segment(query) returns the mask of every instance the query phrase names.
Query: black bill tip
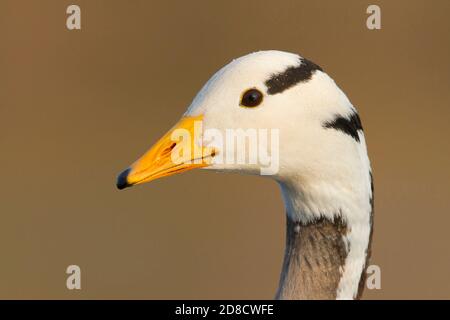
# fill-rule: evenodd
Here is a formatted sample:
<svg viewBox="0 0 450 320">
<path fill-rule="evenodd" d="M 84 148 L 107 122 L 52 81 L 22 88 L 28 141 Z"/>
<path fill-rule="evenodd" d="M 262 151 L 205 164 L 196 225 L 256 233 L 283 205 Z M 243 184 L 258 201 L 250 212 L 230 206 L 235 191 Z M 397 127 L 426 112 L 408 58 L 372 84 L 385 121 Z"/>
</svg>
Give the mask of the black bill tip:
<svg viewBox="0 0 450 320">
<path fill-rule="evenodd" d="M 127 187 L 132 186 L 128 183 L 127 178 L 131 169 L 129 168 L 125 170 L 118 175 L 116 185 L 119 190 L 121 190 Z"/>
</svg>

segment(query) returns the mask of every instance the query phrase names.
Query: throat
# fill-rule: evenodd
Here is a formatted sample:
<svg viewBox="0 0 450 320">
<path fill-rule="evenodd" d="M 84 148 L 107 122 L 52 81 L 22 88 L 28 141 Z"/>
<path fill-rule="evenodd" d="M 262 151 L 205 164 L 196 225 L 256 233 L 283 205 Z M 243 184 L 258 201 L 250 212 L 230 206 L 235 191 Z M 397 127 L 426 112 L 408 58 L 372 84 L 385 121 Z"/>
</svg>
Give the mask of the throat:
<svg viewBox="0 0 450 320">
<path fill-rule="evenodd" d="M 351 299 L 360 298 L 365 284 L 365 272 L 370 253 L 373 219 L 373 189 L 370 176 L 367 183 L 359 187 L 353 188 L 353 192 L 348 192 L 346 188 L 334 184 L 313 185 L 281 183 L 281 187 L 287 212 L 286 245 L 283 265 L 276 299 Z"/>
<path fill-rule="evenodd" d="M 342 277 L 342 271 L 344 267 L 348 253 L 347 246 L 345 242 L 345 236 L 347 232 L 347 226 L 339 217 L 331 221 L 326 218 L 322 218 L 308 223 L 294 221 L 287 215 L 286 246 L 280 282 L 276 298 L 279 299 L 336 299 L 340 282 Z"/>
</svg>

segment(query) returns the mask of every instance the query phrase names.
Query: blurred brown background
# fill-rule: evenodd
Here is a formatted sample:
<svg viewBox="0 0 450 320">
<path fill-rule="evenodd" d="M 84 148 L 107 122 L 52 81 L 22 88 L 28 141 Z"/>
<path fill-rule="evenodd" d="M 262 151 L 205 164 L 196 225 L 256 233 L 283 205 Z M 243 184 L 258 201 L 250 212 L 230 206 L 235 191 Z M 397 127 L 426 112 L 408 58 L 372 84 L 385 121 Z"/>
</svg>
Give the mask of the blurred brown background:
<svg viewBox="0 0 450 320">
<path fill-rule="evenodd" d="M 0 298 L 136 298 L 140 299 L 187 298 L 273 298 L 278 282 L 284 244 L 284 209 L 278 187 L 271 179 L 193 171 L 121 192 L 115 189 L 115 175 L 133 161 L 179 118 L 202 85 L 216 70 L 234 58 L 256 50 L 275 49 L 297 52 L 321 65 L 337 82 L 360 112 L 364 125 L 375 177 L 376 210 L 372 263 L 382 267 L 382 290 L 365 290 L 364 298 L 450 298 L 450 211 L 449 196 L 450 176 L 449 127 L 450 81 L 450 1 L 445 1 L 205 1 L 33 1 L 1 0 L 0 5 L 0 137 L 2 178 L 0 188 Z M 382 30 L 372 32 L 366 28 L 366 9 L 369 4 L 379 4 L 382 11 Z M 82 290 L 67 291 L 65 268 L 71 264 L 80 265 L 82 272 Z M 82 31 L 66 30 L 66 7 L 73 2 L 81 7 Z"/>
</svg>

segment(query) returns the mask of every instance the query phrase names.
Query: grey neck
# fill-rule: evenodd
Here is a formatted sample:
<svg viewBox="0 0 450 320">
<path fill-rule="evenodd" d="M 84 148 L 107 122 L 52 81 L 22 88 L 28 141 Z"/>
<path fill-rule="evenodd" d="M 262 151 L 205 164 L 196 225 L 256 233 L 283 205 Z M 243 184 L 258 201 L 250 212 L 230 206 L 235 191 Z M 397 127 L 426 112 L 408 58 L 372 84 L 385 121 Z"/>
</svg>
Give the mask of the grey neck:
<svg viewBox="0 0 450 320">
<path fill-rule="evenodd" d="M 356 184 L 350 198 L 341 186 L 330 183 L 319 185 L 311 185 L 304 186 L 305 182 L 300 183 L 280 183 L 287 213 L 286 246 L 282 270 L 276 299 L 359 299 L 364 288 L 366 271 L 370 254 L 373 225 L 373 184 L 370 172 L 370 185 Z"/>
<path fill-rule="evenodd" d="M 286 247 L 278 291 L 277 290 L 276 299 L 336 299 L 339 282 L 341 278 L 341 270 L 344 265 L 347 254 L 346 244 L 344 242 L 344 236 L 347 231 L 347 226 L 340 218 L 336 218 L 334 222 L 324 218 L 308 223 L 294 222 L 289 214 L 287 217 Z"/>
</svg>

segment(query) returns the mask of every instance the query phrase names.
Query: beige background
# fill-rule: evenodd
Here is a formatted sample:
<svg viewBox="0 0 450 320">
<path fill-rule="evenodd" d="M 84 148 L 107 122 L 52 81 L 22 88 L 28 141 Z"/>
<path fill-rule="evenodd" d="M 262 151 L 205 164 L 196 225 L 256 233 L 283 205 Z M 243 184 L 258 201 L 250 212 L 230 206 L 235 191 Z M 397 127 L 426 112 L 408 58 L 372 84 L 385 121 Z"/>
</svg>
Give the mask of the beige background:
<svg viewBox="0 0 450 320">
<path fill-rule="evenodd" d="M 115 189 L 115 175 L 133 161 L 179 118 L 202 85 L 215 71 L 233 58 L 260 49 L 278 49 L 300 53 L 321 65 L 343 89 L 360 112 L 365 129 L 375 177 L 376 209 L 372 262 L 382 268 L 382 290 L 366 291 L 363 298 L 450 298 L 450 210 L 449 200 L 450 172 L 449 163 L 450 1 L 228 1 L 33 1 L 1 0 L 0 5 L 0 138 L 2 175 L 0 189 L 0 298 L 269 298 L 273 297 L 278 281 L 284 243 L 284 209 L 276 182 L 263 178 L 194 171 L 121 192 Z M 82 11 L 82 31 L 68 31 L 65 26 L 66 7 L 72 3 L 80 4 Z M 382 31 L 370 31 L 365 28 L 366 8 L 373 2 L 382 7 Z M 82 291 L 67 291 L 65 269 L 71 263 L 82 267 Z"/>
</svg>

